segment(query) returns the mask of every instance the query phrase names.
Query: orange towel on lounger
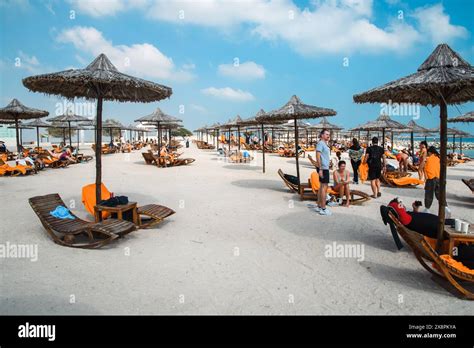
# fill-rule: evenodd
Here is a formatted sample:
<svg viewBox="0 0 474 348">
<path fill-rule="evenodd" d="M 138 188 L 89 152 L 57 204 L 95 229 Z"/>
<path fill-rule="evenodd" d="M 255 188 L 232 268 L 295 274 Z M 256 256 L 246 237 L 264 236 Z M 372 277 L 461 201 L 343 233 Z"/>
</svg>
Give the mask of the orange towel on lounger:
<svg viewBox="0 0 474 348">
<path fill-rule="evenodd" d="M 440 255 L 441 260 L 442 259 L 448 264 L 452 267 L 455 268 L 460 271 L 469 274 L 474 275 L 474 270 L 470 269 L 460 262 L 453 259 L 450 255 L 444 254 L 445 255 Z"/>
<path fill-rule="evenodd" d="M 82 201 L 86 209 L 90 214 L 94 216 L 94 207 L 96 204 L 95 187 L 97 186 L 94 184 L 90 184 L 82 187 Z M 102 182 L 101 187 L 101 196 L 102 200 L 110 199 L 111 194 Z M 110 213 L 104 212 L 102 214 L 102 218 L 106 218 L 110 216 Z"/>
<path fill-rule="evenodd" d="M 419 185 L 423 185 L 424 183 L 425 182 L 416 178 L 410 177 L 406 177 L 396 179 L 392 179 L 393 183 L 398 186 Z"/>
</svg>

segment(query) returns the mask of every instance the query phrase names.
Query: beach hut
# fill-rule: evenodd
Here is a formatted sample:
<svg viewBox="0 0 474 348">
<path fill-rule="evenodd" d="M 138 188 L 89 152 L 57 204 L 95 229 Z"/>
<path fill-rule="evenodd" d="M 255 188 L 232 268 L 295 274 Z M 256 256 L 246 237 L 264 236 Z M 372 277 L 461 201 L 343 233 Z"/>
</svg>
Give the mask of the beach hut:
<svg viewBox="0 0 474 348">
<path fill-rule="evenodd" d="M 474 100 L 474 68 L 457 53 L 446 44 L 440 44 L 435 49 L 421 65 L 415 73 L 353 96 L 354 102 L 359 103 L 417 103 L 423 105 L 440 106 L 440 148 L 441 160 L 440 183 L 438 238 L 436 250 L 440 250 L 442 243 L 444 230 L 446 199 L 447 143 L 447 105 L 464 103 Z"/>
<path fill-rule="evenodd" d="M 0 119 L 8 121 L 11 120 L 15 125 L 16 135 L 17 151 L 19 155 L 21 153 L 21 149 L 19 129 L 19 124 L 20 120 L 33 119 L 42 118 L 48 116 L 50 112 L 46 111 L 32 108 L 26 106 L 16 99 L 13 99 L 6 107 L 0 108 Z"/>
<path fill-rule="evenodd" d="M 55 73 L 38 75 L 25 78 L 23 81 L 24 86 L 30 90 L 36 92 L 40 92 L 52 95 L 60 95 L 66 98 L 71 99 L 77 97 L 97 100 L 97 113 L 96 144 L 102 144 L 102 108 L 104 100 L 127 102 L 152 102 L 161 100 L 170 97 L 172 93 L 172 88 L 138 78 L 119 72 L 106 56 L 105 54 L 101 54 L 84 69 L 71 69 Z M 96 202 L 101 202 L 101 179 L 102 177 L 101 146 L 96 146 Z"/>
<path fill-rule="evenodd" d="M 294 94 L 285 105 L 278 109 L 274 110 L 256 118 L 259 122 L 272 122 L 293 120 L 294 124 L 296 159 L 296 166 L 298 182 L 298 187 L 299 191 L 301 182 L 300 177 L 298 153 L 297 149 L 298 145 L 297 143 L 299 138 L 297 121 L 300 119 L 306 119 L 317 118 L 327 116 L 333 116 L 337 114 L 335 110 L 305 104 Z"/>
</svg>

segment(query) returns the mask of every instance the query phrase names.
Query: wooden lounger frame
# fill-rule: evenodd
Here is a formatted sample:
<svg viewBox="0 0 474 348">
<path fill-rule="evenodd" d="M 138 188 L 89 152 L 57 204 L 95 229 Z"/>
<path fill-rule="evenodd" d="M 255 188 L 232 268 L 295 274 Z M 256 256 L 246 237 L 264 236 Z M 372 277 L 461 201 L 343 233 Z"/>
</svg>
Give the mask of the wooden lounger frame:
<svg viewBox="0 0 474 348">
<path fill-rule="evenodd" d="M 99 248 L 126 234 L 136 230 L 136 226 L 132 222 L 113 219 L 108 219 L 98 223 L 90 222 L 80 219 L 71 212 L 75 219 L 61 219 L 53 217 L 50 213 L 59 205 L 66 206 L 58 193 L 41 196 L 37 196 L 29 199 L 29 203 L 39 218 L 42 224 L 55 243 L 63 246 L 81 248 Z M 89 239 L 89 243 L 74 243 L 75 236 L 80 234 L 86 234 Z M 98 234 L 103 239 L 97 239 Z"/>
<path fill-rule="evenodd" d="M 462 179 L 462 182 L 470 189 L 473 194 L 474 192 L 474 179 Z"/>
<path fill-rule="evenodd" d="M 435 277 L 441 277 L 447 281 L 467 299 L 474 300 L 474 293 L 468 290 L 461 285 L 458 280 L 474 283 L 474 275 L 462 271 L 454 267 L 444 260 L 432 247 L 426 240 L 424 236 L 416 232 L 410 230 L 403 225 L 391 211 L 388 215 L 395 225 L 397 230 L 401 237 L 405 240 L 412 250 L 415 256 L 422 266 Z M 427 262 L 434 264 L 436 268 L 427 264 Z"/>
<path fill-rule="evenodd" d="M 149 228 L 154 226 L 162 222 L 165 218 L 175 214 L 175 211 L 167 207 L 161 205 L 153 204 L 149 204 L 137 208 L 137 212 L 139 217 L 139 228 Z M 147 216 L 150 221 L 145 223 L 142 220 L 142 215 Z"/>
</svg>

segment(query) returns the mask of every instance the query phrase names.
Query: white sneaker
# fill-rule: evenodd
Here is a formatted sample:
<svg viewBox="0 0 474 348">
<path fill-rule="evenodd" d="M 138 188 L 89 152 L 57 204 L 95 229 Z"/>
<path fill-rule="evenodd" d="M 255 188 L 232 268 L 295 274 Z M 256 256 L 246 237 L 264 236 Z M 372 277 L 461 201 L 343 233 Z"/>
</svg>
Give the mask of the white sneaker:
<svg viewBox="0 0 474 348">
<path fill-rule="evenodd" d="M 327 208 L 323 209 L 320 209 L 319 213 L 320 215 L 324 215 L 328 216 L 332 215 L 332 212 Z"/>
<path fill-rule="evenodd" d="M 321 210 L 321 208 L 317 205 L 312 209 L 316 212 L 320 212 Z"/>
<path fill-rule="evenodd" d="M 334 207 L 339 205 L 341 205 L 336 202 L 330 201 L 331 202 L 327 202 L 326 205 L 330 207 Z"/>
</svg>

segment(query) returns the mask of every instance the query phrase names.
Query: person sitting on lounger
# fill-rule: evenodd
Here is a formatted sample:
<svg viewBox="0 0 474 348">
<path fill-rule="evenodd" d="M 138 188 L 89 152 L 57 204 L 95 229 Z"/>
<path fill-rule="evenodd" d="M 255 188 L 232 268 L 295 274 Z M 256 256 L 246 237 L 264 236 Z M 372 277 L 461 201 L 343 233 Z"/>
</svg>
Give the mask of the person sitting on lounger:
<svg viewBox="0 0 474 348">
<path fill-rule="evenodd" d="M 2 141 L 0 141 L 0 153 L 7 153 L 7 149 L 5 143 Z"/>
<path fill-rule="evenodd" d="M 333 177 L 334 183 L 333 190 L 339 193 L 339 197 L 342 201 L 343 196 L 346 195 L 346 203 L 343 205 L 348 208 L 350 204 L 350 190 L 349 186 L 350 180 L 350 174 L 348 170 L 346 170 L 346 162 L 342 160 L 338 162 L 338 169 L 333 172 Z"/>
<path fill-rule="evenodd" d="M 61 154 L 59 154 L 59 160 L 64 161 L 68 161 L 73 163 L 77 163 L 77 161 L 72 154 L 71 148 L 70 147 L 66 147 L 64 151 L 61 152 Z"/>
<path fill-rule="evenodd" d="M 438 216 L 430 213 L 419 212 L 420 207 L 419 204 L 415 205 L 415 201 L 412 205 L 413 211 L 411 212 L 406 210 L 406 208 L 403 203 L 399 198 L 394 198 L 389 204 L 389 206 L 394 208 L 398 214 L 400 222 L 404 225 L 409 229 L 424 235 L 431 238 L 437 238 L 438 220 Z M 454 219 L 446 219 L 445 222 L 446 225 L 454 225 Z"/>
</svg>

